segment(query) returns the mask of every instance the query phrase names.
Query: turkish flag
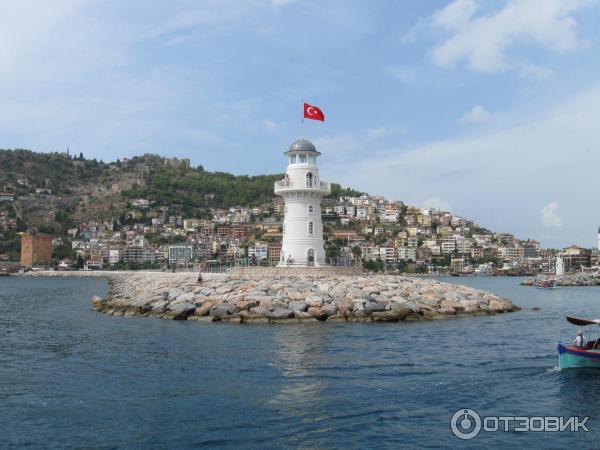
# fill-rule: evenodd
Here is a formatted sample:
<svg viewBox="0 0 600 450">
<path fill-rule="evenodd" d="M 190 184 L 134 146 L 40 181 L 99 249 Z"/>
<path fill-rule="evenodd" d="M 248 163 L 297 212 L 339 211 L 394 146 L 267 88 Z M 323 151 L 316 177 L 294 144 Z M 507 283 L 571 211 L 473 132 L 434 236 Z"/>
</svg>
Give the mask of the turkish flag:
<svg viewBox="0 0 600 450">
<path fill-rule="evenodd" d="M 315 120 L 324 121 L 325 117 L 323 113 L 318 107 L 310 105 L 311 104 L 304 103 L 304 118 Z"/>
</svg>

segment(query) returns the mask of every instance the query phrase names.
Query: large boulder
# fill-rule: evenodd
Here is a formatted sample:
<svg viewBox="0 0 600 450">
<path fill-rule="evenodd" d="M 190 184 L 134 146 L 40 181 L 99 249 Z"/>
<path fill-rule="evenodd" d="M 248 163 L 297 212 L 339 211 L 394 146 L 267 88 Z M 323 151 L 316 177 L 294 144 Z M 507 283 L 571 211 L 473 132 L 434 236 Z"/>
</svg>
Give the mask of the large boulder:
<svg viewBox="0 0 600 450">
<path fill-rule="evenodd" d="M 312 315 L 308 312 L 303 311 L 299 310 L 294 310 L 293 313 L 294 318 L 299 319 L 314 319 L 313 315 Z"/>
<path fill-rule="evenodd" d="M 351 299 L 347 298 L 343 297 L 345 298 L 339 298 L 335 300 L 335 305 L 336 303 L 339 313 L 339 314 L 343 315 L 347 312 L 349 312 L 353 311 L 354 307 L 354 303 Z"/>
<path fill-rule="evenodd" d="M 501 299 L 491 299 L 488 304 L 489 308 L 493 311 L 498 312 L 512 311 L 513 307 L 512 303 L 509 301 Z"/>
<path fill-rule="evenodd" d="M 176 310 L 169 310 L 165 311 L 162 315 L 162 318 L 172 320 L 186 320 L 189 315 L 190 315 L 190 311 L 180 309 Z"/>
<path fill-rule="evenodd" d="M 250 311 L 249 317 L 262 317 L 267 318 L 270 311 L 262 306 L 256 306 L 258 307 L 251 308 Z"/>
<path fill-rule="evenodd" d="M 318 320 L 326 320 L 328 316 L 326 311 L 322 311 L 324 310 L 319 306 L 312 306 L 308 308 L 308 312 L 311 316 L 316 318 Z"/>
<path fill-rule="evenodd" d="M 222 303 L 212 307 L 210 310 L 210 316 L 214 318 L 221 318 L 221 317 L 234 314 L 236 309 L 234 305 L 226 303 Z"/>
<path fill-rule="evenodd" d="M 322 297 L 317 295 L 310 295 L 312 296 L 308 296 L 305 300 L 306 305 L 308 305 L 308 307 L 320 307 L 324 302 Z"/>
<path fill-rule="evenodd" d="M 373 320 L 378 321 L 388 321 L 393 322 L 403 320 L 413 311 L 407 306 L 402 304 L 393 304 L 392 309 L 384 311 L 377 311 L 372 313 Z"/>
<path fill-rule="evenodd" d="M 370 285 L 362 288 L 362 292 L 366 295 L 373 294 L 379 294 L 380 290 L 380 288 L 376 286 Z"/>
<path fill-rule="evenodd" d="M 178 296 L 175 301 L 178 302 L 183 302 L 187 303 L 195 301 L 194 300 L 194 294 L 191 292 L 187 292 Z"/>
<path fill-rule="evenodd" d="M 268 311 L 266 315 L 268 317 L 272 319 L 287 319 L 293 316 L 294 312 L 288 309 L 286 309 L 279 307 L 275 307 L 272 311 Z"/>
<path fill-rule="evenodd" d="M 258 305 L 256 301 L 252 300 L 239 300 L 234 303 L 237 308 L 241 310 L 250 310 L 250 309 L 255 307 Z"/>
<path fill-rule="evenodd" d="M 303 301 L 299 301 L 293 300 L 289 302 L 288 307 L 290 310 L 295 311 L 305 311 L 308 309 L 308 305 Z"/>
<path fill-rule="evenodd" d="M 168 293 L 168 300 L 173 301 L 177 299 L 177 297 L 178 297 L 184 293 L 184 291 L 178 288 L 172 288 L 174 289 L 170 289 Z"/>
<path fill-rule="evenodd" d="M 369 301 L 364 304 L 364 309 L 368 314 L 372 314 L 374 312 L 386 311 L 386 305 L 382 303 L 374 302 Z"/>
<path fill-rule="evenodd" d="M 332 303 L 325 303 L 321 308 L 322 310 L 328 317 L 333 315 L 337 313 L 337 308 L 336 304 Z"/>
<path fill-rule="evenodd" d="M 236 287 L 230 284 L 226 284 L 216 289 L 216 293 L 219 294 L 225 294 L 231 292 Z"/>
</svg>

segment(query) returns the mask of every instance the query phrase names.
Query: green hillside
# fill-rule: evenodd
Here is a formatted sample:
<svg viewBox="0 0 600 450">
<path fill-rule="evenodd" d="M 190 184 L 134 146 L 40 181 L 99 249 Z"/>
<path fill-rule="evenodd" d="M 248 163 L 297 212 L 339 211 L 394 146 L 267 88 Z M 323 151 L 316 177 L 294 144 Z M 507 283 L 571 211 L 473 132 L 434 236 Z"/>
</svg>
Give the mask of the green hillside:
<svg viewBox="0 0 600 450">
<path fill-rule="evenodd" d="M 154 207 L 167 207 L 170 213 L 190 217 L 211 218 L 210 208 L 228 208 L 234 206 L 256 206 L 270 202 L 273 198 L 273 182 L 282 178 L 283 174 L 249 176 L 207 171 L 201 166 L 189 167 L 189 161 L 149 154 L 121 161 L 106 163 L 101 161 L 85 159 L 83 155 L 69 155 L 62 153 L 38 153 L 27 150 L 0 150 L 0 187 L 15 193 L 16 202 L 0 204 L 0 213 L 18 219 L 20 230 L 28 227 L 58 235 L 64 235 L 67 229 L 85 221 L 117 221 L 125 215 L 133 199 L 144 198 L 152 201 Z M 332 184 L 332 197 L 358 192 Z"/>
</svg>

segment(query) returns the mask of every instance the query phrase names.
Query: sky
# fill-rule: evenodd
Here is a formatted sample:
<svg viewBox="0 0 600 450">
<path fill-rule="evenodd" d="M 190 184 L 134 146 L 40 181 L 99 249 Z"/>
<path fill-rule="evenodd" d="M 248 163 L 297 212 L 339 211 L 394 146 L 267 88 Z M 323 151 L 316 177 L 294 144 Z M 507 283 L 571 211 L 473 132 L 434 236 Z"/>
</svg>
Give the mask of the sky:
<svg viewBox="0 0 600 450">
<path fill-rule="evenodd" d="M 600 0 L 382 0 L 378 1 L 330 0 L 301 1 L 285 0 L 117 0 L 0 1 L 0 148 L 24 148 L 45 152 L 66 150 L 106 161 L 146 153 L 186 158 L 206 169 L 251 174 L 284 172 L 286 163 L 282 153 L 296 137 L 304 136 L 318 145 L 321 178 L 412 205 L 442 208 L 472 219 L 485 227 L 540 241 L 545 247 L 596 246 L 596 232 L 600 219 L 600 27 Z M 302 99 L 323 109 L 327 121 L 300 123 Z"/>
</svg>

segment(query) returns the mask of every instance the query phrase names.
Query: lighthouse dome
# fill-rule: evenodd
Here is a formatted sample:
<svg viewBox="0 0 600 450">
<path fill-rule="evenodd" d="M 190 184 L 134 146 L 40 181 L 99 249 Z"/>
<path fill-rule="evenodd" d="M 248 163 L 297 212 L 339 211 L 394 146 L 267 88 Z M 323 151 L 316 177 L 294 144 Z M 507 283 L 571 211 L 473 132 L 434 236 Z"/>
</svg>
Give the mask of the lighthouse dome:
<svg viewBox="0 0 600 450">
<path fill-rule="evenodd" d="M 320 154 L 316 149 L 315 145 L 308 140 L 303 138 L 302 138 L 295 141 L 290 145 L 289 150 L 284 153 L 295 152 L 310 152 Z"/>
</svg>

